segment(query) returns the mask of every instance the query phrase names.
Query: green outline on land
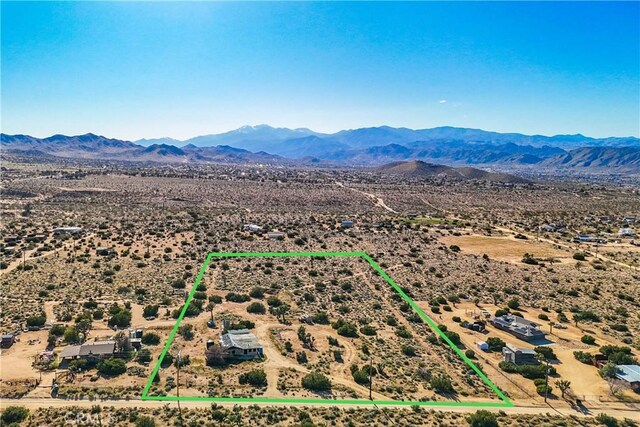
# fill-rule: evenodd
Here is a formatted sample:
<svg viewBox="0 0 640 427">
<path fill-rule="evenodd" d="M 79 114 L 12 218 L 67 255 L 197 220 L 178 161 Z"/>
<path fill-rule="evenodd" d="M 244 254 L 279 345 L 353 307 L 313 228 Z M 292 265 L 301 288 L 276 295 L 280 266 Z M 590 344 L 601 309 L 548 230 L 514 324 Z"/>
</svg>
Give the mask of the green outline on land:
<svg viewBox="0 0 640 427">
<path fill-rule="evenodd" d="M 208 254 L 196 278 L 193 286 L 147 383 L 141 396 L 141 400 L 158 401 L 199 401 L 245 403 L 302 404 L 368 405 L 413 406 L 487 407 L 513 407 L 513 404 L 494 383 L 439 329 L 437 325 L 393 280 L 366 252 L 260 252 L 216 253 L 212 252 Z M 162 362 L 175 336 L 188 307 L 192 300 L 195 292 L 213 258 L 238 258 L 240 257 L 360 257 L 367 261 L 373 269 L 377 272 L 454 351 L 462 360 L 466 362 L 495 393 L 500 398 L 502 402 L 466 402 L 444 401 L 408 401 L 353 399 L 292 398 L 238 397 L 214 397 L 204 396 L 200 397 L 178 396 L 148 396 L 153 380 L 158 373 Z"/>
</svg>

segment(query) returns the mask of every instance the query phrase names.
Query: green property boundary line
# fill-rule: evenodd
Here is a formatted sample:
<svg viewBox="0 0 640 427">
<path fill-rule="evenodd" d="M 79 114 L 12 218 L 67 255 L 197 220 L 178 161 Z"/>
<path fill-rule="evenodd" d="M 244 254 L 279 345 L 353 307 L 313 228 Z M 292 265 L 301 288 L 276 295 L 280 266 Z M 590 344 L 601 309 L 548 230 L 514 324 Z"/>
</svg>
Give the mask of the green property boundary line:
<svg viewBox="0 0 640 427">
<path fill-rule="evenodd" d="M 304 404 L 367 405 L 412 406 L 487 407 L 510 407 L 515 406 L 492 381 L 440 330 L 435 322 L 419 307 L 367 253 L 363 252 L 264 252 L 216 253 L 212 252 L 208 254 L 196 278 L 193 286 L 147 383 L 141 396 L 141 400 L 158 401 L 199 401 L 245 403 Z M 158 374 L 162 362 L 165 357 L 197 289 L 210 263 L 213 258 L 238 258 L 240 257 L 356 257 L 363 258 L 385 280 L 454 351 L 462 360 L 466 362 L 495 393 L 500 398 L 502 402 L 472 402 L 438 401 L 413 401 L 342 399 L 303 398 L 228 397 L 148 396 L 154 377 Z"/>
</svg>

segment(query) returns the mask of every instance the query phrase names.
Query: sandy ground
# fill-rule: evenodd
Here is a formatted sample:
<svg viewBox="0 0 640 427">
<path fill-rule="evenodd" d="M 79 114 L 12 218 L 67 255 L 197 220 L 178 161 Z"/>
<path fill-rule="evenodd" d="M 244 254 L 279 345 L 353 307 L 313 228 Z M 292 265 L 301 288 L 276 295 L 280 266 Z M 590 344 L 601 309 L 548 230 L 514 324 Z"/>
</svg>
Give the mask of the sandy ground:
<svg viewBox="0 0 640 427">
<path fill-rule="evenodd" d="M 491 258 L 511 262 L 521 262 L 525 253 L 530 254 L 537 258 L 554 258 L 563 263 L 568 263 L 575 262 L 572 258 L 573 253 L 567 250 L 557 249 L 545 242 L 539 242 L 530 239 L 526 240 L 516 239 L 512 237 L 492 237 L 479 235 L 448 236 L 438 239 L 443 243 L 447 245 L 458 245 L 464 253 L 470 253 L 478 255 L 486 254 Z"/>
<path fill-rule="evenodd" d="M 553 329 L 553 334 L 546 337 L 553 343 L 549 344 L 558 357 L 559 362 L 554 364 L 559 376 L 550 380 L 552 385 L 559 378 L 570 380 L 572 393 L 583 401 L 595 403 L 615 400 L 610 394 L 606 381 L 600 377 L 595 367 L 583 364 L 575 359 L 572 352 L 580 350 L 596 353 L 600 346 L 607 344 L 624 345 L 583 324 L 579 328 L 566 323 L 567 329 Z M 500 354 L 479 351 L 477 343 L 489 337 L 498 337 L 509 343 L 522 348 L 534 348 L 535 346 L 489 325 L 487 334 L 476 332 L 463 328 L 451 320 L 453 316 L 458 316 L 465 320 L 472 321 L 475 315 L 480 315 L 480 309 L 471 303 L 463 303 L 454 308 L 452 312 L 445 312 L 436 319 L 444 321 L 448 328 L 459 333 L 464 344 L 475 351 L 478 358 L 494 369 L 486 369 L 489 378 L 515 398 L 536 401 L 542 400 L 537 394 L 532 381 L 524 380 L 518 374 L 507 374 L 496 367 L 502 359 Z M 548 322 L 536 318 L 542 311 L 529 308 L 523 314 L 525 318 L 542 325 L 541 329 L 548 333 L 550 329 Z M 582 343 L 580 339 L 586 332 L 596 338 L 597 345 L 591 346 Z M 493 314 L 499 307 L 491 305 L 482 305 L 481 308 Z M 625 395 L 631 401 L 640 401 L 639 397 L 629 390 Z M 419 307 L 432 316 L 427 302 L 418 302 Z M 556 393 L 560 394 L 555 386 Z"/>
</svg>

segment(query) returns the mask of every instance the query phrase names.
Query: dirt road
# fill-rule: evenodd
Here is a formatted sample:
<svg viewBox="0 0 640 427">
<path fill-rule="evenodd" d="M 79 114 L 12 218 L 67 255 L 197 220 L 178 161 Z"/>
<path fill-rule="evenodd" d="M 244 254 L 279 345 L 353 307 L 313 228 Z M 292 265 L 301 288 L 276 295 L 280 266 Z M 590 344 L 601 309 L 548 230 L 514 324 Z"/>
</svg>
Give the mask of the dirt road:
<svg viewBox="0 0 640 427">
<path fill-rule="evenodd" d="M 343 188 L 354 191 L 363 195 L 367 197 L 373 201 L 375 207 L 380 207 L 392 213 L 398 213 L 391 208 L 385 203 L 383 199 L 375 195 L 376 194 L 369 193 L 349 187 L 348 187 L 341 183 L 336 181 L 335 184 L 340 187 Z"/>
<path fill-rule="evenodd" d="M 596 415 L 603 412 L 621 419 L 626 418 L 633 420 L 640 421 L 640 411 L 636 409 L 610 409 L 602 408 L 583 412 L 563 407 L 557 408 L 545 405 L 538 406 L 518 406 L 507 408 L 498 408 L 489 406 L 457 407 L 438 407 L 433 410 L 444 412 L 471 413 L 483 409 L 493 412 L 503 411 L 508 414 L 555 414 L 565 416 L 575 416 L 583 418 Z M 143 401 L 138 399 L 124 400 L 90 400 L 86 399 L 70 400 L 47 398 L 25 398 L 21 399 L 3 399 L 0 403 L 0 408 L 12 405 L 20 405 L 32 410 L 48 407 L 62 408 L 67 407 L 73 407 L 90 408 L 97 404 L 119 408 L 160 408 L 168 405 L 177 408 L 177 402 L 149 401 Z M 223 401 L 215 402 L 219 405 L 231 407 L 238 405 L 245 406 L 257 405 L 262 406 L 277 406 L 281 405 L 292 406 L 311 406 L 307 404 L 300 404 L 284 403 L 280 404 L 270 403 L 257 403 L 249 399 L 246 403 L 228 402 Z M 180 401 L 181 408 L 210 408 L 212 401 Z M 337 406 L 335 401 L 327 400 L 328 402 L 313 404 L 317 406 L 333 407 Z M 397 405 L 392 404 L 383 406 L 397 409 L 401 408 L 410 409 L 405 405 Z M 350 405 L 346 407 L 371 408 L 372 404 Z"/>
</svg>

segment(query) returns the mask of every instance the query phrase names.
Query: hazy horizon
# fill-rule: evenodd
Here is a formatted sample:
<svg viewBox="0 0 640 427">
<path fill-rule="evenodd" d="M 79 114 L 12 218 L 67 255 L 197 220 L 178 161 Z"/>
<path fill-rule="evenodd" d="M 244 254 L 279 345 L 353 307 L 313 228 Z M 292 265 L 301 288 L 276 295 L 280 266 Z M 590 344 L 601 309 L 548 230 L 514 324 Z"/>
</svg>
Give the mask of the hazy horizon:
<svg viewBox="0 0 640 427">
<path fill-rule="evenodd" d="M 176 138 L 169 135 L 155 136 L 144 136 L 140 138 L 117 138 L 112 135 L 89 131 L 75 134 L 57 132 L 45 135 L 38 135 L 27 132 L 10 133 L 3 130 L 2 133 L 9 135 L 25 135 L 40 139 L 44 139 L 56 135 L 61 135 L 71 137 L 92 134 L 108 138 L 134 142 L 146 140 L 172 139 L 180 142 L 184 142 L 198 137 L 212 135 L 218 135 L 233 132 L 239 130 L 244 127 L 254 127 L 267 126 L 273 128 L 279 128 L 292 130 L 305 129 L 319 134 L 328 135 L 334 134 L 341 131 L 348 131 L 360 129 L 389 127 L 394 128 L 407 128 L 415 131 L 449 127 L 458 128 L 462 127 L 443 125 L 439 126 L 415 128 L 409 128 L 405 126 L 390 126 L 385 124 L 369 126 L 340 129 L 334 132 L 320 132 L 315 129 L 303 126 L 299 127 L 283 126 L 275 126 L 265 123 L 260 123 L 251 125 L 243 125 L 237 128 L 225 130 L 218 132 L 212 132 L 194 135 L 184 138 Z M 520 134 L 526 136 L 534 136 L 551 137 L 567 135 L 579 135 L 596 139 L 605 138 L 639 138 L 634 135 L 608 135 L 603 137 L 590 135 L 582 133 L 568 134 L 528 134 L 520 132 L 500 132 L 492 129 L 470 128 L 465 128 L 468 129 L 505 134 Z"/>
</svg>

